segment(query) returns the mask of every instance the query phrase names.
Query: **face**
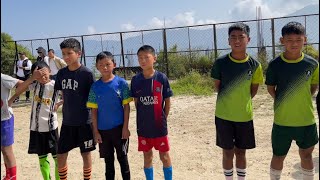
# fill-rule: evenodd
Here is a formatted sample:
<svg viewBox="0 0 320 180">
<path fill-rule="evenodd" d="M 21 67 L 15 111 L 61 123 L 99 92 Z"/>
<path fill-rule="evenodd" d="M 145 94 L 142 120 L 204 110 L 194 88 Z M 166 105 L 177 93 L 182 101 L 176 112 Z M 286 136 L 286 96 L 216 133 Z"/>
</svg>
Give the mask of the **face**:
<svg viewBox="0 0 320 180">
<path fill-rule="evenodd" d="M 38 54 L 38 56 L 43 57 L 43 53 L 39 51 L 37 52 Z"/>
<path fill-rule="evenodd" d="M 47 83 L 50 79 L 50 69 L 49 69 L 45 67 L 44 68 L 48 71 L 45 71 L 44 75 L 42 77 L 38 79 L 36 79 L 39 83 L 43 84 Z"/>
<path fill-rule="evenodd" d="M 100 60 L 99 60 L 96 65 L 96 67 L 98 70 L 102 75 L 103 76 L 110 76 L 112 73 L 114 69 L 116 64 L 110 59 L 109 58 L 105 58 Z"/>
<path fill-rule="evenodd" d="M 152 69 L 153 67 L 153 65 L 156 61 L 156 56 L 151 53 L 147 51 L 140 51 L 138 54 L 138 59 L 140 67 L 144 70 Z"/>
<path fill-rule="evenodd" d="M 293 34 L 287 34 L 289 35 L 285 35 L 282 37 L 280 39 L 281 44 L 284 45 L 285 49 L 285 51 L 289 53 L 296 54 L 301 53 L 302 50 L 304 45 L 306 42 L 306 36 L 302 34 L 303 35 Z"/>
<path fill-rule="evenodd" d="M 233 30 L 233 32 L 232 30 L 228 39 L 229 43 L 229 44 L 231 47 L 232 51 L 237 52 L 246 52 L 246 48 L 248 43 L 250 42 L 250 38 L 247 34 L 240 30 Z"/>
<path fill-rule="evenodd" d="M 78 63 L 78 60 L 81 56 L 81 52 L 79 51 L 80 52 L 76 52 L 71 48 L 63 48 L 62 51 L 62 55 L 64 60 L 68 66 L 73 64 Z"/>
<path fill-rule="evenodd" d="M 50 58 L 54 58 L 54 54 L 51 50 L 50 52 L 49 50 L 48 55 Z"/>
<path fill-rule="evenodd" d="M 19 56 L 21 60 L 24 60 L 26 56 L 21 54 Z"/>
</svg>

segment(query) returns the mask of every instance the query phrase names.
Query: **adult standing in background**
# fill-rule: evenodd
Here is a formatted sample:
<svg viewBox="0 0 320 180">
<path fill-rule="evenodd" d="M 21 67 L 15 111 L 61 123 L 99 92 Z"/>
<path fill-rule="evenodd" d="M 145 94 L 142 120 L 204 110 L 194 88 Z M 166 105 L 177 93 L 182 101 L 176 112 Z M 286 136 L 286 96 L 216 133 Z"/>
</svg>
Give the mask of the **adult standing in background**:
<svg viewBox="0 0 320 180">
<path fill-rule="evenodd" d="M 46 54 L 46 50 L 42 47 L 39 47 L 36 49 L 38 54 L 37 61 L 43 61 L 47 63 L 49 66 L 49 58 Z"/>
<path fill-rule="evenodd" d="M 30 73 L 31 75 L 31 70 L 32 62 L 26 56 L 25 52 L 19 52 L 19 59 L 16 65 L 16 78 L 20 80 L 24 81 L 29 78 Z M 30 95 L 30 91 L 26 91 L 26 101 L 30 102 L 30 98 L 29 100 Z M 18 96 L 17 99 L 14 101 L 17 102 L 19 101 L 19 97 Z"/>
<path fill-rule="evenodd" d="M 56 79 L 57 72 L 62 68 L 66 67 L 67 65 L 64 60 L 56 56 L 55 57 L 54 51 L 53 49 L 49 49 L 48 53 L 49 61 L 49 65 L 51 72 L 51 79 L 54 80 Z"/>
</svg>

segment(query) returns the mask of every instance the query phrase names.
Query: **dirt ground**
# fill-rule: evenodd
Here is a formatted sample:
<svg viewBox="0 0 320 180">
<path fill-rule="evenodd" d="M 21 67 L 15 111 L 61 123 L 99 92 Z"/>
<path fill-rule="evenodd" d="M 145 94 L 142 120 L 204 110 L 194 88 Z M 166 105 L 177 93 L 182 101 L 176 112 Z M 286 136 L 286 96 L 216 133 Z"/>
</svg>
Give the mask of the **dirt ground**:
<svg viewBox="0 0 320 180">
<path fill-rule="evenodd" d="M 206 97 L 184 96 L 173 97 L 171 109 L 168 121 L 169 133 L 171 148 L 170 154 L 172 159 L 173 167 L 173 179 L 178 180 L 207 180 L 224 179 L 221 162 L 222 158 L 222 150 L 215 145 L 215 136 L 214 114 L 216 95 Z M 247 151 L 247 179 L 252 180 L 261 179 L 265 180 L 269 179 L 269 166 L 272 153 L 270 137 L 273 119 L 272 99 L 264 89 L 259 91 L 258 95 L 253 99 L 254 109 L 254 123 L 257 148 Z M 37 156 L 27 154 L 29 135 L 29 116 L 30 106 L 14 108 L 15 120 L 15 139 L 14 150 L 17 161 L 18 180 L 37 180 L 42 178 L 39 168 Z M 137 140 L 135 120 L 136 112 L 133 104 L 131 104 L 130 123 L 131 138 L 128 157 L 130 166 L 132 179 L 136 180 L 145 179 L 143 169 L 143 155 L 137 151 Z M 284 169 L 282 175 L 282 179 L 302 179 L 299 170 L 299 165 L 300 159 L 298 155 L 298 147 L 293 142 L 284 164 Z M 82 160 L 78 149 L 74 149 L 69 153 L 68 162 L 68 178 L 74 180 L 82 179 Z M 104 179 L 105 168 L 103 159 L 100 159 L 97 150 L 92 153 L 93 164 L 92 179 Z M 157 152 L 154 150 L 154 179 L 158 180 L 163 179 L 162 165 Z M 316 145 L 313 156 L 316 172 L 315 179 L 319 179 L 319 146 Z M 115 160 L 116 168 L 116 179 L 121 179 L 118 162 Z M 4 167 L 3 160 L 1 160 L 1 176 L 4 176 Z M 53 165 L 52 159 L 50 159 L 51 165 Z M 61 118 L 59 122 L 61 125 Z M 317 118 L 317 125 L 319 121 Z"/>
</svg>

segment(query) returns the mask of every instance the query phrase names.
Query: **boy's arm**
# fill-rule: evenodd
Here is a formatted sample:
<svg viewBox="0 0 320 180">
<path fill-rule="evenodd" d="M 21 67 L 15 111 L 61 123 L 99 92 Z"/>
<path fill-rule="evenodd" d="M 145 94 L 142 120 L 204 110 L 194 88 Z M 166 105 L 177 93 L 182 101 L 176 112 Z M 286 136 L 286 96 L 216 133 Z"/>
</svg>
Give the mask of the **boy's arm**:
<svg viewBox="0 0 320 180">
<path fill-rule="evenodd" d="M 167 119 L 169 114 L 171 104 L 170 97 L 169 97 L 165 99 L 165 104 L 164 109 L 166 117 Z"/>
<path fill-rule="evenodd" d="M 95 142 L 98 143 L 102 143 L 102 139 L 100 134 L 98 130 L 97 121 L 97 109 L 95 108 L 91 108 L 91 113 L 92 121 L 93 131 L 95 139 Z"/>
<path fill-rule="evenodd" d="M 221 81 L 217 79 L 214 79 L 215 91 L 218 92 L 219 92 L 220 88 Z"/>
<path fill-rule="evenodd" d="M 317 90 L 318 89 L 318 85 L 316 84 L 311 84 L 311 95 L 313 96 Z"/>
<path fill-rule="evenodd" d="M 259 84 L 251 84 L 251 98 L 253 98 L 257 93 L 259 86 Z"/>
<path fill-rule="evenodd" d="M 274 98 L 272 99 L 275 99 L 276 91 L 276 86 L 267 85 L 267 89 L 269 94 Z"/>
<path fill-rule="evenodd" d="M 125 104 L 123 105 L 124 111 L 124 122 L 122 132 L 122 139 L 128 139 L 130 135 L 130 132 L 128 126 L 129 126 L 129 122 L 130 106 L 128 102 L 127 104 Z"/>
</svg>

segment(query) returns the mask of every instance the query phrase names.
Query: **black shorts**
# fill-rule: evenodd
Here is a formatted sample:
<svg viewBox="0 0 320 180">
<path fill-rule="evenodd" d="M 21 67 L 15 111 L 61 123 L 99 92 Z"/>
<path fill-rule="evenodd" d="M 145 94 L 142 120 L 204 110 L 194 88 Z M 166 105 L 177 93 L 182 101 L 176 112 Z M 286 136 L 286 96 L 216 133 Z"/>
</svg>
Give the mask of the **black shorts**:
<svg viewBox="0 0 320 180">
<path fill-rule="evenodd" d="M 115 148 L 118 157 L 124 156 L 127 155 L 128 151 L 129 143 L 129 139 L 122 139 L 122 131 L 123 125 L 121 125 L 109 130 L 99 130 L 102 140 L 102 143 L 99 143 L 99 148 L 100 158 L 104 158 L 108 156 L 114 155 L 114 150 Z"/>
<path fill-rule="evenodd" d="M 92 128 L 92 124 L 88 124 L 79 126 L 70 126 L 62 124 L 61 128 L 59 141 L 58 144 L 58 154 L 61 154 L 66 153 L 73 149 L 73 148 L 80 147 L 80 151 L 81 153 L 88 152 L 92 151 L 96 149 L 95 146 L 93 136 Z"/>
<path fill-rule="evenodd" d="M 53 154 L 51 155 L 55 155 L 57 154 L 58 138 L 59 140 L 58 128 L 49 132 L 44 132 L 30 131 L 30 135 L 28 153 L 31 154 L 38 154 L 39 156 L 48 154 L 49 153 Z"/>
<path fill-rule="evenodd" d="M 253 122 L 252 120 L 247 122 L 236 122 L 220 119 L 222 118 L 215 117 L 216 133 L 216 145 L 224 149 L 234 149 L 232 148 L 236 147 L 239 149 L 252 149 L 256 147 L 255 141 L 254 130 Z"/>
</svg>

